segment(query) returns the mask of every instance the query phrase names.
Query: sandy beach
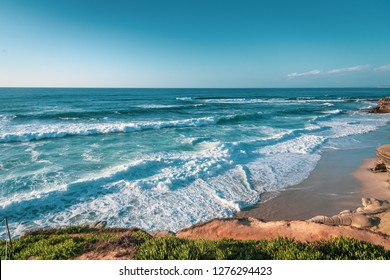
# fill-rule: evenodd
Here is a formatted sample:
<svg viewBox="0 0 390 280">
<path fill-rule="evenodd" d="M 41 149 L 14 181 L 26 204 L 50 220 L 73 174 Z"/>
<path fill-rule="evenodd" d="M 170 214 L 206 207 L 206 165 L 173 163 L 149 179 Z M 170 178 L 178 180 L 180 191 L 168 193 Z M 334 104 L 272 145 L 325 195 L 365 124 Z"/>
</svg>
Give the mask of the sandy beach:
<svg viewBox="0 0 390 280">
<path fill-rule="evenodd" d="M 353 176 L 358 179 L 362 186 L 357 192 L 363 197 L 373 197 L 382 200 L 390 200 L 390 189 L 388 181 L 388 173 L 373 173 L 370 169 L 376 162 L 377 158 L 368 158 L 363 160 L 362 164 L 359 167 L 354 173 Z"/>
</svg>

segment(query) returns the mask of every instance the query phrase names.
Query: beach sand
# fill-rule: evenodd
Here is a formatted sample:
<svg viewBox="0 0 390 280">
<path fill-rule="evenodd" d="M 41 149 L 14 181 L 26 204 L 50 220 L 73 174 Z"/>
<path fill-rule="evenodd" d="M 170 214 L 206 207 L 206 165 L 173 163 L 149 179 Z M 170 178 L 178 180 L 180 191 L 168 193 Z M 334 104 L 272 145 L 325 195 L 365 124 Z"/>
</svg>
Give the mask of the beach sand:
<svg viewBox="0 0 390 280">
<path fill-rule="evenodd" d="M 321 158 L 316 167 L 311 173 L 309 177 L 301 183 L 297 185 L 289 187 L 277 193 L 265 193 L 262 198 L 262 201 L 253 207 L 244 210 L 236 214 L 235 217 L 253 217 L 267 221 L 284 220 L 305 220 L 318 215 L 332 216 L 346 209 L 355 209 L 361 206 L 361 197 L 371 197 L 390 200 L 390 191 L 387 187 L 387 174 L 383 173 L 373 173 L 367 169 L 373 166 L 375 159 L 375 151 L 376 147 L 389 142 L 388 138 L 390 126 L 386 126 L 378 131 L 361 136 L 359 139 L 360 144 L 355 147 L 339 150 L 328 150 L 322 153 Z"/>
<path fill-rule="evenodd" d="M 318 215 L 324 215 L 331 216 L 347 209 L 354 209 L 361 206 L 361 198 L 364 197 L 390 201 L 390 191 L 387 173 L 374 173 L 368 169 L 374 166 L 376 158 L 366 158 L 354 172 L 346 174 L 342 174 L 341 169 L 342 161 L 336 161 L 330 166 L 326 166 L 331 163 L 326 158 L 319 164 L 320 166 L 315 170 L 307 180 L 296 186 L 290 187 L 278 194 L 265 194 L 269 196 L 278 195 L 263 203 L 259 203 L 255 207 L 247 209 L 238 213 L 236 217 L 253 217 L 267 221 L 280 220 L 305 220 Z M 325 167 L 330 172 L 336 170 L 339 172 L 327 175 L 321 172 Z"/>
<path fill-rule="evenodd" d="M 359 167 L 352 175 L 359 180 L 362 185 L 358 192 L 362 197 L 375 198 L 382 200 L 390 200 L 390 188 L 388 180 L 388 172 L 382 173 L 374 173 L 369 170 L 376 162 L 377 158 L 368 158 L 363 160 L 362 164 Z"/>
</svg>

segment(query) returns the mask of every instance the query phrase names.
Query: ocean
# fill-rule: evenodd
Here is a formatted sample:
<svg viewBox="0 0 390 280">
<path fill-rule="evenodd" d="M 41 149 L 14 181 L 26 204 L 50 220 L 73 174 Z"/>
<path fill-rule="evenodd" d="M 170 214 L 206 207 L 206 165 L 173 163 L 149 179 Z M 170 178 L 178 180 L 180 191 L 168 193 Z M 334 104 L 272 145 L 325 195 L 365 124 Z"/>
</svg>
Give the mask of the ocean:
<svg viewBox="0 0 390 280">
<path fill-rule="evenodd" d="M 359 110 L 376 105 L 376 100 L 389 94 L 389 89 L 140 89 L 0 88 L 0 218 L 8 217 L 12 236 L 18 236 L 31 229 L 86 224 L 104 219 L 110 227 L 138 227 L 148 230 L 178 230 L 196 223 L 219 217 L 228 217 L 259 202 L 265 192 L 274 192 L 300 183 L 307 178 L 320 159 L 323 151 L 330 149 L 346 149 L 350 144 L 359 145 L 358 135 L 374 131 L 388 123 L 390 116 L 370 114 Z M 1 228 L 0 236 L 5 236 L 5 229 Z"/>
</svg>

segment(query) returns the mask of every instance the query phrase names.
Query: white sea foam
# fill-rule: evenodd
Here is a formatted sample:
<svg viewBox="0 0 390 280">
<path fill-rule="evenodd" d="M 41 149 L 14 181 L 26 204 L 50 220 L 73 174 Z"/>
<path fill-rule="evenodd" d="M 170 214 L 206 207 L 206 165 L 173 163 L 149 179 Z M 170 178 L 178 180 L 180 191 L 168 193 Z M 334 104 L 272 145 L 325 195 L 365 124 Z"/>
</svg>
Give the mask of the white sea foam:
<svg viewBox="0 0 390 280">
<path fill-rule="evenodd" d="M 100 123 L 69 123 L 47 124 L 16 125 L 7 127 L 0 130 L 0 143 L 20 141 L 28 141 L 52 138 L 59 138 L 69 136 L 82 136 L 113 133 L 127 133 L 135 131 L 143 130 L 158 129 L 174 127 L 199 127 L 214 124 L 218 122 L 218 118 L 210 117 L 205 117 L 201 118 L 196 118 L 180 120 L 164 121 L 154 121 L 146 122 L 142 121 L 136 122 Z"/>
<path fill-rule="evenodd" d="M 37 170 L 33 170 L 21 172 L 10 172 L 3 178 L 2 183 L 4 188 L 0 197 L 0 208 L 5 208 L 11 205 L 40 198 L 50 193 L 61 190 L 65 191 L 67 187 L 65 182 L 68 175 L 65 174 L 55 166 L 51 168 L 42 168 Z M 50 181 L 47 177 L 47 171 L 55 174 L 54 179 Z"/>
<path fill-rule="evenodd" d="M 240 104 L 263 103 L 285 103 L 282 105 L 292 105 L 302 103 L 321 103 L 326 105 L 331 106 L 335 103 L 346 102 L 346 100 L 340 99 L 328 99 L 330 100 L 324 99 L 296 99 L 274 98 L 264 99 L 258 98 L 228 98 L 224 99 L 203 99 L 199 101 L 209 103 L 232 104 Z"/>
<path fill-rule="evenodd" d="M 316 153 L 312 154 L 283 153 L 279 153 L 257 159 L 253 162 L 248 164 L 248 168 L 251 173 L 251 178 L 254 185 L 259 183 L 264 186 L 266 191 L 277 191 L 285 188 L 289 186 L 295 185 L 301 182 L 309 176 L 311 171 L 313 171 L 317 163 L 321 159 L 320 155 Z"/>
<path fill-rule="evenodd" d="M 24 223 L 24 227 L 18 229 L 16 223 L 11 224 L 17 234 L 37 226 L 46 226 L 54 223 L 58 226 L 64 226 L 72 224 L 93 222 L 97 218 L 108 221 L 109 226 L 127 227 L 135 226 L 150 230 L 155 229 L 169 229 L 175 231 L 187 226 L 216 217 L 227 217 L 247 206 L 252 205 L 257 202 L 262 192 L 275 190 L 298 183 L 307 177 L 319 159 L 318 155 L 281 154 L 258 159 L 243 165 L 230 162 L 230 152 L 222 145 L 205 153 L 197 153 L 191 157 L 185 157 L 177 156 L 176 160 L 163 158 L 155 162 L 147 161 L 140 161 L 121 167 L 116 167 L 95 177 L 79 181 L 69 185 L 62 195 L 54 195 L 42 201 L 24 201 L 25 205 L 15 206 L 12 213 L 24 212 L 24 208 L 35 209 L 39 204 L 44 214 L 32 223 Z M 150 174 L 150 164 L 161 164 L 159 173 Z M 132 180 L 131 176 L 135 172 L 134 168 L 143 173 L 142 179 Z M 206 167 L 215 170 L 205 177 Z M 31 212 L 25 212 L 26 219 L 32 216 Z M 182 174 L 187 174 L 184 178 Z M 143 168 L 139 169 L 142 164 Z"/>
<path fill-rule="evenodd" d="M 143 105 L 138 105 L 133 107 L 148 109 L 158 109 L 173 108 L 178 108 L 187 106 L 185 105 L 170 105 L 154 104 L 147 104 Z"/>
<path fill-rule="evenodd" d="M 307 154 L 311 153 L 319 146 L 324 142 L 325 138 L 321 136 L 317 136 L 308 134 L 309 135 L 303 135 L 296 138 L 273 145 L 262 148 L 257 152 L 268 155 L 273 154 L 287 153 L 300 154 Z"/>
<path fill-rule="evenodd" d="M 11 121 L 16 118 L 16 115 L 10 114 L 4 114 L 6 115 L 0 114 L 0 129 L 2 125 L 3 126 L 7 123 Z"/>
<path fill-rule="evenodd" d="M 241 103 L 251 103 L 251 100 L 248 100 L 244 98 L 233 98 L 231 99 L 204 99 L 201 101 L 208 103 L 224 103 L 228 104 Z"/>
<path fill-rule="evenodd" d="M 331 129 L 331 133 L 327 136 L 330 138 L 337 138 L 360 134 L 368 133 L 368 132 L 376 130 L 380 126 L 385 125 L 390 119 L 390 118 L 384 118 L 383 116 L 380 118 L 374 117 L 370 117 L 370 115 L 364 114 L 356 114 L 356 117 L 352 118 L 335 119 L 328 121 L 318 121 L 317 124 L 323 127 L 328 127 Z"/>
<path fill-rule="evenodd" d="M 338 114 L 342 112 L 342 110 L 338 109 L 334 109 L 336 110 L 328 110 L 322 111 L 322 113 L 329 114 Z"/>
<path fill-rule="evenodd" d="M 100 154 L 94 153 L 93 150 L 89 149 L 85 149 L 82 155 L 82 156 L 85 161 L 96 162 L 100 162 L 102 158 L 102 155 Z"/>
</svg>

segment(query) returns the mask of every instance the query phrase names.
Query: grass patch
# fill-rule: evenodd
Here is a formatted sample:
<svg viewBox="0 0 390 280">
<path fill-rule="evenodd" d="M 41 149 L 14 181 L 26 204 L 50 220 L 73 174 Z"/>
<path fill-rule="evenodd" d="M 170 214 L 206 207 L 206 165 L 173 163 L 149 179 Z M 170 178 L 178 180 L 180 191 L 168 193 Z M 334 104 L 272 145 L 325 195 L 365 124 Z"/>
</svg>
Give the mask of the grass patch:
<svg viewBox="0 0 390 280">
<path fill-rule="evenodd" d="M 265 259 L 288 260 L 390 260 L 390 251 L 386 251 L 382 246 L 375 245 L 350 238 L 340 237 L 324 241 L 304 243 L 285 238 L 279 238 L 272 241 L 260 240 L 245 241 L 229 239 L 211 240 L 205 240 L 199 239 L 195 240 L 183 239 L 172 236 L 155 238 L 143 231 L 136 229 L 91 229 L 87 227 L 70 227 L 62 229 L 39 230 L 27 233 L 23 236 L 14 240 L 11 249 L 8 243 L 8 259 L 50 259 L 59 260 L 75 258 L 86 252 L 93 252 L 98 256 L 102 253 L 112 252 L 117 249 L 118 255 L 126 258 L 133 257 L 138 260 L 250 260 L 261 260 Z M 0 256 L 4 260 L 6 243 L 3 239 L 0 243 Z"/>
<path fill-rule="evenodd" d="M 155 238 L 148 239 L 140 245 L 138 254 L 134 258 L 138 260 L 148 260 L 152 259 L 157 260 L 200 260 L 204 259 L 223 260 L 229 260 L 238 259 L 242 260 L 259 259 L 264 259 L 257 248 L 258 241 L 243 241 L 223 239 L 214 241 L 206 240 L 194 240 L 182 239 L 169 236 L 171 237 Z"/>
<path fill-rule="evenodd" d="M 27 233 L 21 237 L 12 241 L 12 248 L 8 243 L 8 259 L 21 260 L 30 259 L 53 260 L 59 260 L 72 259 L 91 249 L 95 244 L 120 239 L 121 233 L 127 231 L 126 229 L 92 229 L 82 226 L 73 226 L 68 228 L 58 229 L 39 230 Z M 3 239 L 0 243 L 0 252 L 1 260 L 5 258 L 6 243 Z"/>
<path fill-rule="evenodd" d="M 232 260 L 236 259 L 241 260 L 267 259 L 268 260 L 336 260 L 340 259 L 355 260 L 377 260 L 390 259 L 390 251 L 386 251 L 383 247 L 349 238 L 340 237 L 329 240 L 309 243 L 304 243 L 285 238 L 279 238 L 272 241 L 261 240 L 259 241 L 242 241 L 229 239 L 213 240 L 195 240 L 181 239 L 174 237 L 166 237 L 162 238 L 151 238 L 140 245 L 138 253 L 134 259 L 143 260 L 196 260 L 201 259 Z"/>
</svg>

